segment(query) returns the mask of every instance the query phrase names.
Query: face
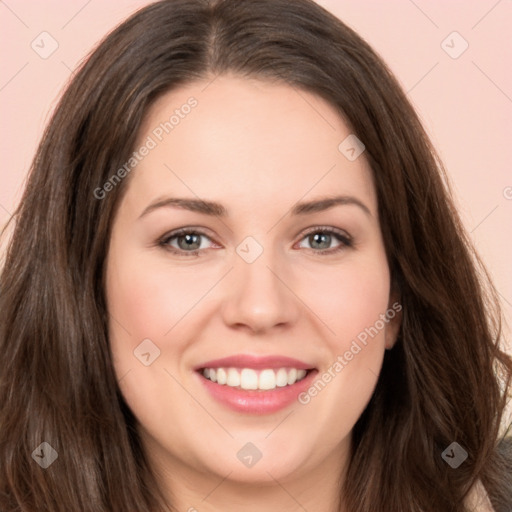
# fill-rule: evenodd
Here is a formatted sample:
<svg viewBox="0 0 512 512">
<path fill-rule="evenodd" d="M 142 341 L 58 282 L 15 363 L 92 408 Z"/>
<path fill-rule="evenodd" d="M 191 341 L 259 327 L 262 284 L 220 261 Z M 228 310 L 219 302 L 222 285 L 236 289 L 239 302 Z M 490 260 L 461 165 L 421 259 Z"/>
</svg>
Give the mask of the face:
<svg viewBox="0 0 512 512">
<path fill-rule="evenodd" d="M 246 482 L 264 482 L 273 477 L 283 483 L 342 461 L 348 450 L 352 428 L 366 406 L 375 387 L 385 349 L 391 347 L 397 334 L 399 308 L 390 293 L 390 277 L 377 212 L 377 199 L 370 169 L 363 155 L 350 150 L 350 130 L 330 104 L 311 94 L 286 86 L 222 75 L 209 84 L 205 81 L 183 86 L 160 98 L 148 114 L 139 135 L 139 161 L 127 178 L 126 188 L 113 223 L 107 263 L 106 297 L 110 318 L 109 335 L 116 373 L 123 396 L 138 420 L 140 433 L 150 458 L 164 471 L 211 476 Z"/>
</svg>

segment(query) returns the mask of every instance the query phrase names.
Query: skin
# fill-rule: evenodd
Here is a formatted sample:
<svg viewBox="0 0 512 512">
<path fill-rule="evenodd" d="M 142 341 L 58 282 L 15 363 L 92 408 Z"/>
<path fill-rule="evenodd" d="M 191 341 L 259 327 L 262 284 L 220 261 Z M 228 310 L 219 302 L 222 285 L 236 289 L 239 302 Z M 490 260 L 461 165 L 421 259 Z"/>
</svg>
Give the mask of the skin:
<svg viewBox="0 0 512 512">
<path fill-rule="evenodd" d="M 107 262 L 106 296 L 110 317 L 110 338 L 115 369 L 124 398 L 141 424 L 139 428 L 145 449 L 165 492 L 179 510 L 217 511 L 312 510 L 319 512 L 338 510 L 339 480 L 343 480 L 353 427 L 373 393 L 385 351 L 393 346 L 399 325 L 399 315 L 385 325 L 322 391 L 305 405 L 297 403 L 272 414 L 258 415 L 237 413 L 216 402 L 205 390 L 192 368 L 202 362 L 239 353 L 255 355 L 284 355 L 306 361 L 323 373 L 347 350 L 360 332 L 373 325 L 397 299 L 390 294 L 390 277 L 377 212 L 377 199 L 370 168 L 363 155 L 351 162 L 337 148 L 351 132 L 336 111 L 323 99 L 294 88 L 225 74 L 215 79 L 187 84 L 163 96 L 153 105 L 139 133 L 140 144 L 192 95 L 199 103 L 132 171 L 114 220 Z M 220 202 L 229 211 L 225 219 L 174 207 L 160 207 L 140 217 L 147 206 L 167 195 Z M 340 194 L 356 197 L 370 212 L 350 203 L 298 217 L 289 215 L 294 203 Z M 170 231 L 188 226 L 204 231 L 198 256 L 187 256 L 184 240 L 170 242 L 180 256 L 157 244 Z M 321 253 L 341 245 L 335 235 L 322 246 L 304 231 L 317 227 L 333 227 L 352 237 L 354 243 L 328 255 Z M 250 264 L 236 253 L 236 248 L 248 235 L 256 239 L 264 252 Z M 147 367 L 133 355 L 143 339 L 151 339 L 161 354 Z M 249 469 L 235 455 L 249 441 L 264 455 Z"/>
</svg>

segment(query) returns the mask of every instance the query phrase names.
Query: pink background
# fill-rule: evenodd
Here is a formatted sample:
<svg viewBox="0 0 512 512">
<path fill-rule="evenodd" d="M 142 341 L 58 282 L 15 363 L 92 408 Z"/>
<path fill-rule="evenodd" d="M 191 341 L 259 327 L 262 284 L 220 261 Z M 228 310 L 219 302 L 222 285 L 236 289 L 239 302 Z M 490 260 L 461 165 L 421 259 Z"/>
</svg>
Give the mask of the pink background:
<svg viewBox="0 0 512 512">
<path fill-rule="evenodd" d="M 510 37 L 512 22 L 512 0 L 450 0 L 396 0 L 383 2 L 366 0 L 320 0 L 317 2 L 330 10 L 365 38 L 385 60 L 397 76 L 420 115 L 448 170 L 463 219 L 473 241 L 495 280 L 509 325 L 512 315 L 512 141 L 512 48 Z M 0 212 L 0 226 L 4 225 L 17 204 L 36 146 L 49 115 L 74 68 L 87 54 L 100 38 L 134 11 L 151 2 L 132 0 L 49 0 L 42 2 L 23 0 L 0 1 L 0 31 L 4 50 L 0 57 L 0 109 L 2 114 Z M 32 40 L 38 42 L 44 30 L 59 43 L 58 49 L 45 60 L 31 48 Z M 450 35 L 442 47 L 442 42 L 455 30 L 470 46 L 457 58 L 452 58 L 443 47 L 456 55 L 464 46 L 464 40 Z"/>
</svg>

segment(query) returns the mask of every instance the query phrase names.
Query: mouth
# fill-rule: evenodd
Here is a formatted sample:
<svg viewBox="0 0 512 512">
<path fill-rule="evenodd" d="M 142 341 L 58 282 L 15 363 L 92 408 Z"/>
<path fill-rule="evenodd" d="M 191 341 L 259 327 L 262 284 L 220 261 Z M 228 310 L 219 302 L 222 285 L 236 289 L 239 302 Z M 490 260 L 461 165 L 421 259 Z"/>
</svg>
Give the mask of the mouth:
<svg viewBox="0 0 512 512">
<path fill-rule="evenodd" d="M 292 358 L 277 356 L 257 357 L 242 355 L 239 355 L 203 363 L 194 369 L 203 387 L 209 396 L 222 405 L 238 412 L 260 414 L 272 413 L 287 407 L 297 400 L 298 395 L 310 386 L 318 370 L 309 364 Z"/>
</svg>

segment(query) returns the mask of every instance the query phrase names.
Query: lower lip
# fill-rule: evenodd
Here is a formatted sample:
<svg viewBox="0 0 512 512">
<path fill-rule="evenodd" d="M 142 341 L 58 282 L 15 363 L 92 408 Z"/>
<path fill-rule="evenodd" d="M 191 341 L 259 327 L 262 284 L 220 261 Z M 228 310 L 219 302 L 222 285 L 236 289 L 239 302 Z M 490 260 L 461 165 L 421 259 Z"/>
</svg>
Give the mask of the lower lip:
<svg viewBox="0 0 512 512">
<path fill-rule="evenodd" d="M 306 377 L 292 385 L 288 385 L 283 387 L 277 387 L 272 390 L 245 390 L 215 383 L 204 377 L 200 372 L 196 372 L 203 385 L 213 398 L 229 408 L 238 412 L 258 414 L 269 414 L 278 411 L 287 407 L 297 400 L 299 394 L 305 391 L 311 384 L 317 374 L 317 370 L 310 370 Z"/>
</svg>

